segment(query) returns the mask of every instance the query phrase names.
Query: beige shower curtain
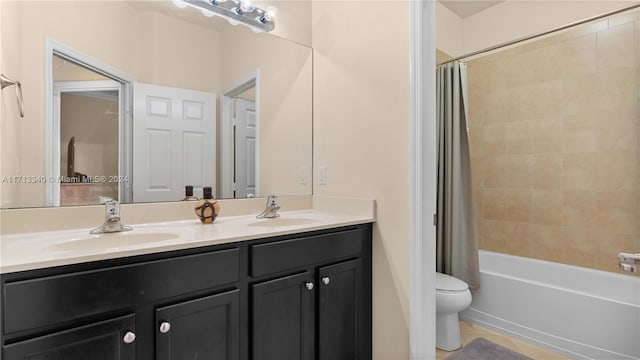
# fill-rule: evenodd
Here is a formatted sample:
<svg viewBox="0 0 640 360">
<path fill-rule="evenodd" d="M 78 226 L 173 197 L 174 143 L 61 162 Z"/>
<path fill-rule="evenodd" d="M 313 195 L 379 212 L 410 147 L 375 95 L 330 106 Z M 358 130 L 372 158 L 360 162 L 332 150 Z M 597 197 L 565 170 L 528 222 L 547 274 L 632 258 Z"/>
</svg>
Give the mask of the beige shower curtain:
<svg viewBox="0 0 640 360">
<path fill-rule="evenodd" d="M 437 67 L 438 171 L 437 239 L 437 271 L 451 275 L 466 282 L 472 291 L 478 289 L 480 285 L 475 213 L 471 183 L 470 157 L 467 130 L 467 69 L 464 63 L 456 61 Z"/>
</svg>

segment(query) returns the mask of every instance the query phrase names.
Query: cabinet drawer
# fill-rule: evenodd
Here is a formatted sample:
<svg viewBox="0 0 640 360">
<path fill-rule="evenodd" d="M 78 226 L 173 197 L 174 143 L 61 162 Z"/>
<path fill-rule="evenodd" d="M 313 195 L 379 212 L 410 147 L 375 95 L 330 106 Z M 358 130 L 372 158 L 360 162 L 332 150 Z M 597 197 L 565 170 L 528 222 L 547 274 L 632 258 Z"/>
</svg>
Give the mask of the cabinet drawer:
<svg viewBox="0 0 640 360">
<path fill-rule="evenodd" d="M 291 269 L 356 255 L 360 253 L 362 248 L 362 233 L 358 228 L 339 232 L 268 243 L 251 246 L 251 274 L 255 277 L 285 271 Z"/>
<path fill-rule="evenodd" d="M 7 283 L 4 287 L 3 301 L 4 333 L 8 334 L 16 332 L 59 323 L 118 309 L 140 305 L 157 299 L 169 297 L 237 282 L 240 276 L 238 248 L 220 251 L 179 257 L 108 268 Z"/>
</svg>

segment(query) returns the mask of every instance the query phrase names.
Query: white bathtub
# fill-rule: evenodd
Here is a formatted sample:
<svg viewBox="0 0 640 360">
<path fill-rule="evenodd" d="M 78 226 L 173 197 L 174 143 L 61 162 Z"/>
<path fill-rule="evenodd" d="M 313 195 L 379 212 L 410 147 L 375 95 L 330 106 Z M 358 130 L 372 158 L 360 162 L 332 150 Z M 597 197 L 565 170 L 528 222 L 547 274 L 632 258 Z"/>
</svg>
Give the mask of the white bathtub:
<svg viewBox="0 0 640 360">
<path fill-rule="evenodd" d="M 480 250 L 481 288 L 474 294 L 471 306 L 460 315 L 462 319 L 509 334 L 578 359 L 640 359 L 640 277 L 624 275 Z"/>
</svg>

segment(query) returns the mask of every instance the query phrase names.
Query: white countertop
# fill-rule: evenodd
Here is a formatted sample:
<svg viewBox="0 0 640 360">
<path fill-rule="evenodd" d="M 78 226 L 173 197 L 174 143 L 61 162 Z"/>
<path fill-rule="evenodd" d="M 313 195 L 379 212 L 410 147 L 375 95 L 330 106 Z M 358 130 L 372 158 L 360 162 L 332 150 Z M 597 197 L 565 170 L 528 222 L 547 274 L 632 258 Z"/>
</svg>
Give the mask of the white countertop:
<svg viewBox="0 0 640 360">
<path fill-rule="evenodd" d="M 255 215 L 220 217 L 212 224 L 202 225 L 198 219 L 144 224 L 127 224 L 124 218 L 123 223 L 133 226 L 133 230 L 128 232 L 94 235 L 89 234 L 90 228 L 57 231 L 37 232 L 3 235 L 0 239 L 0 273 L 6 273 L 79 263 L 214 245 L 338 227 L 372 222 L 376 220 L 370 215 L 344 214 L 315 210 L 303 210 L 297 211 L 281 212 L 281 218 L 256 220 Z"/>
</svg>

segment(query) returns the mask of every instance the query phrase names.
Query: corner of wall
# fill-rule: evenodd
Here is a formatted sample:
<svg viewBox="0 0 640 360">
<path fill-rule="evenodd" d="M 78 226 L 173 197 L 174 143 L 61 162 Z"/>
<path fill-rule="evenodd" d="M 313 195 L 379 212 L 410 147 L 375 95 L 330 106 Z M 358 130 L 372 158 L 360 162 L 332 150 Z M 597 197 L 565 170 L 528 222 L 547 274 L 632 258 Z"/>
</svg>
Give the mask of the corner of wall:
<svg viewBox="0 0 640 360">
<path fill-rule="evenodd" d="M 461 18 L 438 1 L 435 6 L 436 16 L 435 20 L 436 24 L 436 47 L 441 50 L 454 57 L 462 54 L 463 50 L 463 19 Z"/>
</svg>

